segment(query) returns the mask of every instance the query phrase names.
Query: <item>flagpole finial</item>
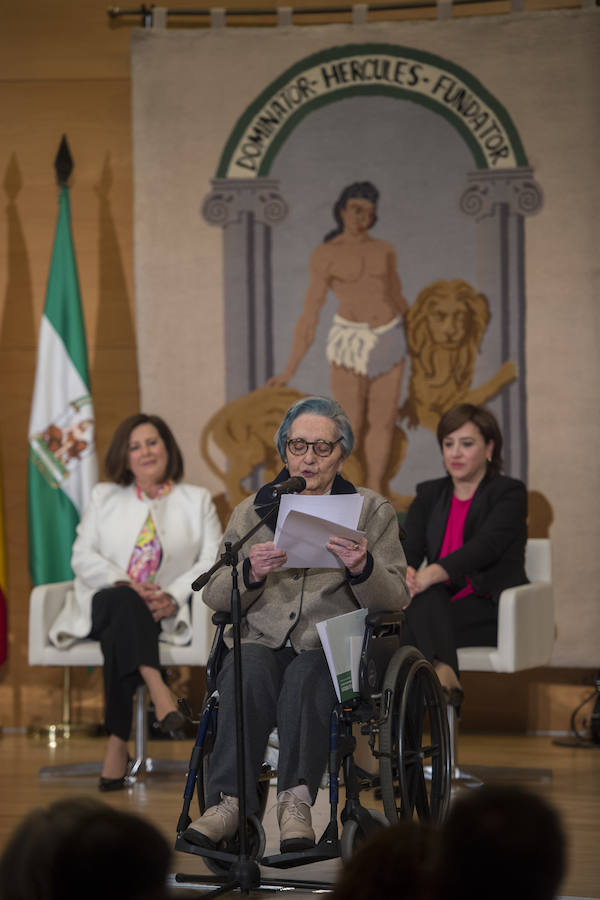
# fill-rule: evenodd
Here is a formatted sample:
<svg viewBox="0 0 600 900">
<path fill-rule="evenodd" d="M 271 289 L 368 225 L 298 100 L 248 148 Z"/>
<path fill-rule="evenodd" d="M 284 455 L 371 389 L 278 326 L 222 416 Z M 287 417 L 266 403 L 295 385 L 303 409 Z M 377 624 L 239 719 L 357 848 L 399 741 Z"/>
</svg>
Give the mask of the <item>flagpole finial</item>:
<svg viewBox="0 0 600 900">
<path fill-rule="evenodd" d="M 73 169 L 73 162 L 66 136 L 63 134 L 54 163 L 58 185 L 61 187 L 66 187 L 69 178 Z"/>
</svg>

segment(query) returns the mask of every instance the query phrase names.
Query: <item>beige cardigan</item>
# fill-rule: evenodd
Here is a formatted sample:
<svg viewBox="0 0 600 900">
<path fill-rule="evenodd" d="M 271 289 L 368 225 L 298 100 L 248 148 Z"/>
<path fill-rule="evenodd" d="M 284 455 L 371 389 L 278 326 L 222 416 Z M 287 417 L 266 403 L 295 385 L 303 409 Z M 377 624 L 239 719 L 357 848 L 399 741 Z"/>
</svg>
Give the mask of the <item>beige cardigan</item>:
<svg viewBox="0 0 600 900">
<path fill-rule="evenodd" d="M 264 524 L 240 550 L 239 578 L 242 610 L 242 640 L 256 642 L 272 648 L 282 647 L 288 638 L 296 651 L 321 647 L 315 623 L 361 607 L 385 610 L 399 610 L 410 601 L 405 581 L 406 561 L 400 541 L 397 515 L 389 502 L 373 491 L 360 487 L 357 492 L 365 497 L 358 528 L 366 533 L 373 566 L 367 577 L 352 578 L 344 568 L 320 569 L 282 569 L 272 572 L 259 586 L 252 586 L 245 582 L 243 560 L 247 558 L 252 544 L 273 540 L 273 530 Z M 204 589 L 203 599 L 212 610 L 229 610 L 231 597 L 231 570 L 225 567 L 217 571 Z M 249 497 L 236 507 L 227 526 L 224 540 L 234 543 L 251 529 L 259 520 L 254 504 L 254 497 Z"/>
</svg>

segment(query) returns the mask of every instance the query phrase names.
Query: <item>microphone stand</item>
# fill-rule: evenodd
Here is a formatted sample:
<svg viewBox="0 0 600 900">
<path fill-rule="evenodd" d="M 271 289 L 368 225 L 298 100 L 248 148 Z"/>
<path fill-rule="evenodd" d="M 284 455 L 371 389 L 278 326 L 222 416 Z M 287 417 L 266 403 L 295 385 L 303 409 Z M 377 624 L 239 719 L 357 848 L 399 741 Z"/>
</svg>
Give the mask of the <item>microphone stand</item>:
<svg viewBox="0 0 600 900">
<path fill-rule="evenodd" d="M 250 890 L 257 889 L 261 882 L 259 864 L 248 853 L 246 785 L 245 760 L 245 737 L 242 690 L 241 624 L 241 606 L 237 568 L 239 551 L 249 538 L 278 511 L 280 503 L 279 496 L 265 516 L 236 543 L 225 542 L 225 551 L 211 569 L 197 578 L 191 586 L 194 591 L 200 590 L 217 570 L 226 565 L 232 568 L 231 612 L 233 637 L 236 738 L 236 752 L 239 816 L 239 847 L 238 858 L 232 865 L 230 870 L 231 880 L 205 895 L 205 897 L 215 897 L 239 887 L 241 893 L 248 894 Z"/>
</svg>

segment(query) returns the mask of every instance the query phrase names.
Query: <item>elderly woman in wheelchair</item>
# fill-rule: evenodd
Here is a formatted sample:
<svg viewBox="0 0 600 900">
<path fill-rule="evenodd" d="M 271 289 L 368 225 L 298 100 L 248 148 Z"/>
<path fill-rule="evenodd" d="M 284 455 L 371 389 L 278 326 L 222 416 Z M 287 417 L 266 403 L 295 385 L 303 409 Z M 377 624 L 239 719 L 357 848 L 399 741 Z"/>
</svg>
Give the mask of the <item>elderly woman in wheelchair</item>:
<svg viewBox="0 0 600 900">
<path fill-rule="evenodd" d="M 382 787 L 387 818 L 396 818 L 400 746 L 408 741 L 422 763 L 421 735 L 427 710 L 435 710 L 431 739 L 438 765 L 447 770 L 444 704 L 434 671 L 414 648 L 401 647 L 408 639 L 397 633 L 410 599 L 405 580 L 406 563 L 400 541 L 397 517 L 390 503 L 372 490 L 352 485 L 339 474 L 355 440 L 347 417 L 339 404 L 327 398 L 310 397 L 297 401 L 286 413 L 275 438 L 284 467 L 275 480 L 237 506 L 228 524 L 224 540 L 233 544 L 264 518 L 272 506 L 273 486 L 298 475 L 305 479 L 304 495 L 359 493 L 363 499 L 358 528 L 364 535 L 356 540 L 332 536 L 326 546 L 342 565 L 319 569 L 286 569 L 286 553 L 274 545 L 274 524 L 267 519 L 240 550 L 242 698 L 244 711 L 246 806 L 249 821 L 262 815 L 266 799 L 260 778 L 270 733 L 278 729 L 277 806 L 281 854 L 311 853 L 316 843 L 310 812 L 329 759 L 330 779 L 343 759 L 349 809 L 365 831 L 369 820 L 358 805 L 358 781 L 352 759 L 352 721 L 368 721 L 364 729 L 374 750 L 376 733 L 380 732 L 380 753 L 389 775 Z M 195 765 L 204 768 L 197 778 L 202 816 L 190 821 L 188 796 L 179 824 L 178 849 L 218 858 L 220 849 L 231 846 L 240 824 L 237 778 L 234 653 L 226 653 L 215 679 L 217 692 L 209 699 L 199 730 Z M 367 637 L 363 646 L 361 698 L 351 704 L 336 704 L 336 694 L 315 624 L 362 607 L 382 611 L 381 617 L 368 617 Z M 219 619 L 230 609 L 231 581 L 229 569 L 219 568 L 204 589 L 203 598 Z M 372 635 L 395 631 L 391 670 L 375 676 L 377 653 L 369 661 L 364 653 Z M 434 817 L 443 813 L 448 791 L 446 770 L 436 790 Z M 411 806 L 424 813 L 429 800 L 422 791 L 423 778 L 416 777 Z M 395 685 L 408 677 L 419 687 L 416 701 Z M 329 789 L 332 811 L 338 799 Z M 210 691 L 213 662 L 207 670 Z M 401 714 L 408 725 L 401 735 Z M 373 705 L 373 690 L 381 702 Z M 218 730 L 214 724 L 218 708 Z"/>
</svg>

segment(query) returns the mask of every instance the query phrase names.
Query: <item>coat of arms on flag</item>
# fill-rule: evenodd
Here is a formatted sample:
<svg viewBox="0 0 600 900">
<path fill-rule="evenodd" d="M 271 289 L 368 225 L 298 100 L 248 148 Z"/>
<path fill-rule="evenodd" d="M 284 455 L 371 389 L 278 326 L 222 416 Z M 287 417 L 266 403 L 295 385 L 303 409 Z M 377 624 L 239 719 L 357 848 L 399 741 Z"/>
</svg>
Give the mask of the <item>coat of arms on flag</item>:
<svg viewBox="0 0 600 900">
<path fill-rule="evenodd" d="M 33 460 L 39 470 L 53 488 L 58 487 L 76 467 L 77 463 L 87 456 L 95 452 L 93 408 L 91 396 L 87 394 L 70 402 L 63 412 L 41 432 L 31 435 L 30 444 Z"/>
</svg>

